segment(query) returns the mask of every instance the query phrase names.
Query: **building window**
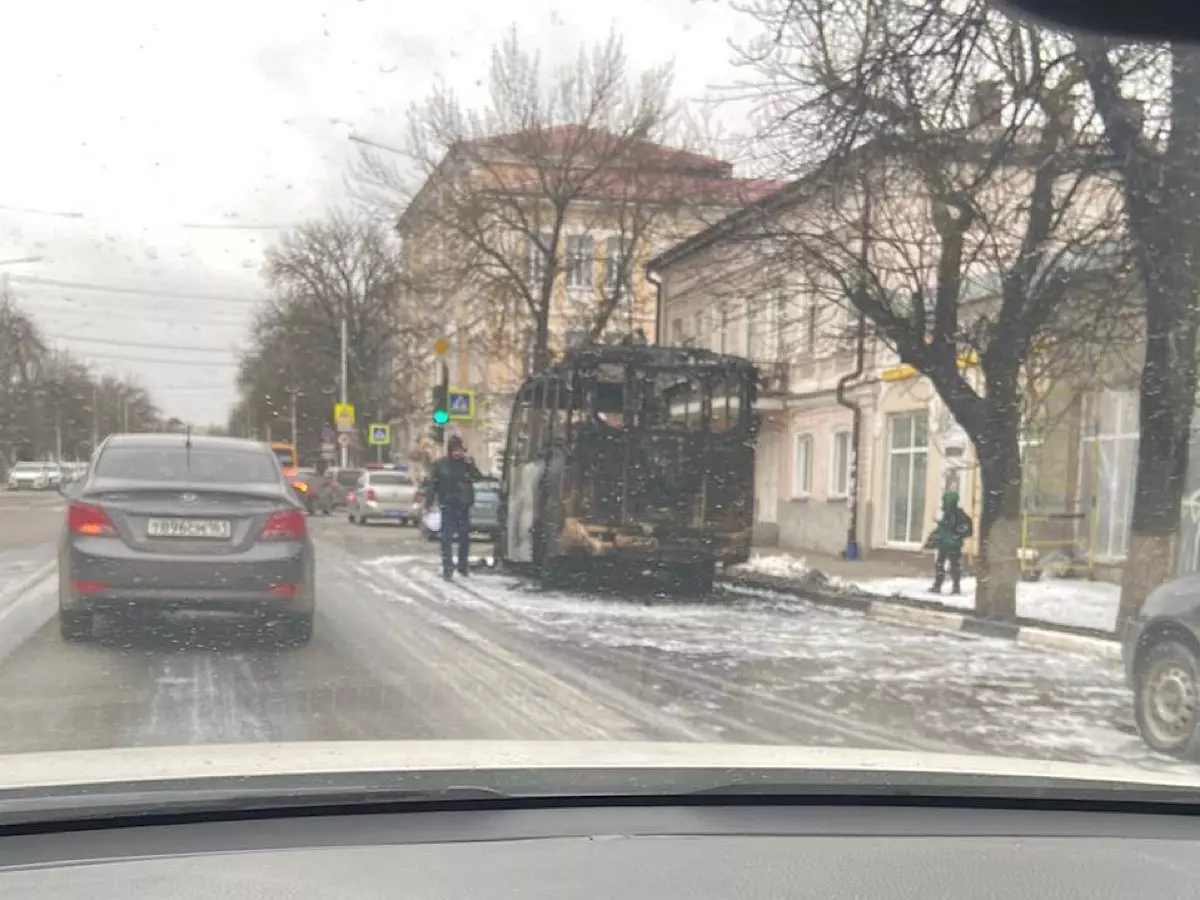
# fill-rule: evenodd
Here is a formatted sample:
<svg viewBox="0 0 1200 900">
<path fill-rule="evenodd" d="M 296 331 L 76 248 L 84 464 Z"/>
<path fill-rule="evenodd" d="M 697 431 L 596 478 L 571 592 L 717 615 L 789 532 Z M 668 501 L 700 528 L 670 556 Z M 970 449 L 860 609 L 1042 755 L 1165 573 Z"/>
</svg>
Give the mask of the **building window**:
<svg viewBox="0 0 1200 900">
<path fill-rule="evenodd" d="M 798 434 L 795 439 L 793 486 L 792 497 L 801 498 L 806 498 L 811 494 L 812 478 L 812 436 L 808 434 Z"/>
<path fill-rule="evenodd" d="M 672 324 L 672 342 L 676 345 L 681 345 L 685 342 L 684 321 L 682 318 L 674 318 Z"/>
<path fill-rule="evenodd" d="M 591 235 L 569 235 L 566 240 L 566 286 L 570 289 L 587 289 L 593 287 L 593 252 L 594 244 Z"/>
<path fill-rule="evenodd" d="M 605 290 L 610 296 L 614 293 L 619 283 L 623 280 L 628 281 L 628 272 L 626 272 L 626 261 L 628 249 L 628 239 L 622 236 L 608 238 L 605 243 L 605 263 L 604 280 Z"/>
<path fill-rule="evenodd" d="M 805 352 L 810 356 L 815 356 L 817 348 L 818 324 L 818 309 L 815 299 L 808 304 L 805 315 L 805 327 L 804 340 Z"/>
<path fill-rule="evenodd" d="M 851 439 L 851 431 L 842 430 L 836 432 L 832 435 L 828 497 L 833 498 L 844 498 L 848 495 L 849 485 L 849 474 Z"/>
<path fill-rule="evenodd" d="M 888 423 L 889 452 L 888 456 L 887 541 L 894 544 L 920 546 L 924 540 L 928 429 L 928 418 L 925 412 L 890 415 Z"/>
<path fill-rule="evenodd" d="M 552 234 L 543 231 L 536 240 L 531 234 L 525 237 L 527 261 L 527 271 L 531 292 L 536 295 L 539 291 L 541 283 L 546 274 L 547 262 L 551 255 Z"/>
<path fill-rule="evenodd" d="M 1092 550 L 1097 558 L 1108 560 L 1120 560 L 1126 557 L 1134 496 L 1136 466 L 1140 429 L 1137 392 L 1105 390 L 1088 398 L 1085 414 L 1085 434 L 1083 440 L 1082 492 L 1096 511 L 1095 540 Z M 1088 536 L 1080 534 L 1081 541 L 1086 542 Z"/>
<path fill-rule="evenodd" d="M 693 314 L 693 334 L 695 346 L 702 347 L 706 336 L 705 331 L 705 311 L 698 311 Z"/>
</svg>

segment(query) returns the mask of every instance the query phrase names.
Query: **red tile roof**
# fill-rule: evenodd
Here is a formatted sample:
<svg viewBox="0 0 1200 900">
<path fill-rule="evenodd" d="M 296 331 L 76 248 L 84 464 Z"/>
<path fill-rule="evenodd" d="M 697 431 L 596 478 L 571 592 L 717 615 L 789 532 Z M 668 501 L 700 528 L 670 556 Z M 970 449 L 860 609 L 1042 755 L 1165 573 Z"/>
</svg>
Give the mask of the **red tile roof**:
<svg viewBox="0 0 1200 900">
<path fill-rule="evenodd" d="M 703 172 L 715 177 L 728 177 L 732 172 L 732 164 L 717 158 L 671 147 L 651 141 L 568 124 L 523 132 L 517 132 L 469 142 L 473 146 L 483 147 L 494 146 L 518 155 L 553 154 L 576 153 L 580 158 L 601 156 L 619 147 L 628 155 L 629 164 L 641 166 L 658 164 L 665 168 Z"/>
</svg>

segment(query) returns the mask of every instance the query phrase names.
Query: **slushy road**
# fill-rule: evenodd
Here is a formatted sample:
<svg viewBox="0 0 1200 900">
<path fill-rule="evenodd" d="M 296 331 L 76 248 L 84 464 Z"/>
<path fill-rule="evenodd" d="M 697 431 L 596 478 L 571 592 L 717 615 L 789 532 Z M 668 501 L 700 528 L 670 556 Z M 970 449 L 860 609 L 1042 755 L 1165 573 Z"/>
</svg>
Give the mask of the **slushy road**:
<svg viewBox="0 0 1200 900">
<path fill-rule="evenodd" d="M 1080 656 L 1039 651 L 998 640 L 925 631 L 779 597 L 726 592 L 708 599 L 544 591 L 510 575 L 481 574 L 448 585 L 439 578 L 435 548 L 411 529 L 388 525 L 353 526 L 342 516 L 309 519 L 318 547 L 318 612 L 313 643 L 299 648 L 280 647 L 269 633 L 208 620 L 173 621 L 152 629 L 104 628 L 94 644 L 65 644 L 57 633 L 54 546 L 62 520 L 62 502 L 54 495 L 2 494 L 0 500 L 0 752 L 251 741 L 402 739 L 534 739 L 727 741 L 984 753 L 1173 767 L 1151 755 L 1128 729 L 1128 697 L 1117 665 Z"/>
</svg>

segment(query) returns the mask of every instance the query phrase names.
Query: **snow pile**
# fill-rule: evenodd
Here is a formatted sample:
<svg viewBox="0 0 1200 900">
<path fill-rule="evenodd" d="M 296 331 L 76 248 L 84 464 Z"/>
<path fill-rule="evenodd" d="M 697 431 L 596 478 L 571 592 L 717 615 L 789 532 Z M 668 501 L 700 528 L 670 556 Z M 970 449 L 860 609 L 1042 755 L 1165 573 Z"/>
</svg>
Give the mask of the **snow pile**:
<svg viewBox="0 0 1200 900">
<path fill-rule="evenodd" d="M 1032 583 L 1020 582 L 1017 587 L 1017 615 L 1023 618 L 1057 624 L 1115 631 L 1121 587 L 1114 584 L 1071 579 L 1050 579 Z M 891 577 L 859 580 L 845 586 L 869 595 L 935 601 L 967 609 L 973 609 L 976 578 L 963 578 L 962 595 L 948 594 L 949 585 L 944 585 L 942 595 L 930 592 L 931 578 Z"/>
<path fill-rule="evenodd" d="M 809 565 L 807 559 L 783 554 L 765 554 L 753 557 L 750 561 L 733 569 L 733 573 L 787 579 L 798 588 L 821 591 L 864 594 L 880 597 L 932 601 L 968 610 L 973 610 L 976 578 L 963 578 L 961 595 L 949 595 L 949 578 L 940 595 L 931 592 L 932 571 L 924 577 L 904 576 L 853 579 L 827 575 Z M 1017 589 L 1017 615 L 1023 618 L 1054 624 L 1113 631 L 1116 626 L 1120 589 L 1118 585 L 1076 579 L 1050 578 L 1035 582 L 1019 582 Z"/>
<path fill-rule="evenodd" d="M 747 563 L 730 568 L 730 574 L 755 575 L 784 579 L 792 583 L 799 588 L 821 592 L 844 592 L 848 587 L 839 579 L 829 577 L 819 570 L 810 567 L 805 558 L 799 558 L 786 555 L 761 555 L 752 557 Z"/>
<path fill-rule="evenodd" d="M 801 578 L 813 571 L 805 558 L 785 555 L 755 555 L 747 563 L 734 567 L 733 571 L 740 573 L 765 575 L 784 578 Z"/>
</svg>

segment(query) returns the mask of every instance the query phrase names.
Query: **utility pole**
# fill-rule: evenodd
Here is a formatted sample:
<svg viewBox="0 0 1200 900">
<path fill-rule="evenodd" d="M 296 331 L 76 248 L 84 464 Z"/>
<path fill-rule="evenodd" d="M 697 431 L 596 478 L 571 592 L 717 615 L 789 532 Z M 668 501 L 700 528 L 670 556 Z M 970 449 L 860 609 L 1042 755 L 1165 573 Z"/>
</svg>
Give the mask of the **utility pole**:
<svg viewBox="0 0 1200 900">
<path fill-rule="evenodd" d="M 293 388 L 290 395 L 290 414 L 291 440 L 292 446 L 298 448 L 297 419 L 297 414 L 296 393 Z"/>
<path fill-rule="evenodd" d="M 343 312 L 340 325 L 340 340 L 341 344 L 340 357 L 340 403 L 344 405 L 348 403 L 348 388 L 347 381 L 348 359 L 348 325 L 346 316 Z M 341 442 L 341 435 L 339 435 L 340 453 L 340 465 L 342 469 L 348 468 L 348 447 Z"/>
<path fill-rule="evenodd" d="M 91 450 L 94 453 L 99 443 L 99 394 L 97 385 L 93 383 L 93 394 L 91 410 L 91 423 L 92 427 Z"/>
</svg>

